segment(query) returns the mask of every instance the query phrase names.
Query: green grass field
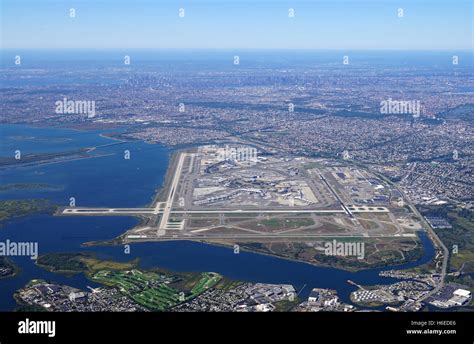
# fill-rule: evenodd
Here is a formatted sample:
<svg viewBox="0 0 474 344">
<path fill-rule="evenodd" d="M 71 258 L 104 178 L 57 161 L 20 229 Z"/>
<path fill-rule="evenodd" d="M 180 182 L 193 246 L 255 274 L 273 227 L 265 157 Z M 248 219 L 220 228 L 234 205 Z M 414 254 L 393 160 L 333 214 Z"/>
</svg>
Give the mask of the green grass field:
<svg viewBox="0 0 474 344">
<path fill-rule="evenodd" d="M 39 257 L 37 264 L 42 267 L 52 272 L 83 273 L 90 279 L 106 286 L 118 289 L 122 294 L 151 311 L 162 311 L 172 308 L 180 303 L 188 301 L 208 290 L 217 286 L 223 279 L 221 275 L 212 272 L 198 273 L 176 273 L 160 269 L 138 270 L 138 260 L 126 262 L 117 262 L 97 259 L 93 254 L 81 253 L 77 254 L 59 253 L 52 253 Z"/>
<path fill-rule="evenodd" d="M 199 280 L 194 286 L 191 291 L 191 297 L 194 297 L 209 289 L 210 288 L 214 287 L 217 283 L 221 281 L 222 277 L 222 276 L 218 275 L 218 274 L 206 272 L 207 273 L 202 273 Z"/>
<path fill-rule="evenodd" d="M 152 272 L 143 272 L 138 270 L 122 271 L 101 270 L 92 276 L 92 279 L 105 285 L 118 288 L 124 294 L 132 299 L 139 304 L 152 311 L 162 311 L 174 306 L 180 302 L 180 291 L 168 286 L 167 281 L 163 280 L 163 276 Z"/>
</svg>

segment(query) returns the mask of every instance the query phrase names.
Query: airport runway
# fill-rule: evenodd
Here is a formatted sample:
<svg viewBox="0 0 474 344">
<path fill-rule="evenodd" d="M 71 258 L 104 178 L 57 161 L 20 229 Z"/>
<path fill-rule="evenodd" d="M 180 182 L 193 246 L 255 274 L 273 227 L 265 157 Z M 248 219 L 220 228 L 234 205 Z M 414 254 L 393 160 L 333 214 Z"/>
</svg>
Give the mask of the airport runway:
<svg viewBox="0 0 474 344">
<path fill-rule="evenodd" d="M 411 233 L 402 235 L 396 235 L 374 234 L 369 235 L 357 234 L 350 235 L 344 234 L 316 234 L 312 233 L 308 234 L 273 233 L 251 234 L 253 233 L 243 234 L 212 234 L 208 233 L 204 234 L 199 234 L 187 232 L 181 232 L 177 234 L 149 235 L 145 234 L 129 234 L 126 238 L 130 240 L 134 240 L 138 239 L 142 240 L 146 239 L 153 240 L 231 240 L 254 239 L 262 240 L 263 239 L 294 239 L 303 240 L 312 239 L 331 238 L 335 237 L 340 238 L 358 238 L 362 239 L 375 238 L 413 237 L 417 236 Z"/>
<path fill-rule="evenodd" d="M 273 209 L 242 209 L 228 210 L 224 209 L 210 210 L 172 210 L 168 205 L 165 209 L 147 208 L 66 208 L 58 214 L 63 215 L 95 215 L 99 216 L 104 215 L 146 215 L 163 214 L 163 218 L 166 211 L 168 218 L 170 214 L 257 214 L 297 214 L 308 213 L 325 214 L 348 213 L 343 209 L 300 209 L 298 210 L 293 208 L 289 209 L 281 209 L 277 210 Z M 363 207 L 358 207 L 350 212 L 355 213 L 389 213 L 388 209 L 384 207 Z"/>
<path fill-rule="evenodd" d="M 179 182 L 185 158 L 189 154 L 181 153 L 179 159 L 175 172 L 168 197 L 160 222 L 159 229 L 167 229 L 168 221 L 172 206 L 177 187 Z M 159 211 L 160 203 L 158 202 L 155 208 L 155 212 Z"/>
</svg>

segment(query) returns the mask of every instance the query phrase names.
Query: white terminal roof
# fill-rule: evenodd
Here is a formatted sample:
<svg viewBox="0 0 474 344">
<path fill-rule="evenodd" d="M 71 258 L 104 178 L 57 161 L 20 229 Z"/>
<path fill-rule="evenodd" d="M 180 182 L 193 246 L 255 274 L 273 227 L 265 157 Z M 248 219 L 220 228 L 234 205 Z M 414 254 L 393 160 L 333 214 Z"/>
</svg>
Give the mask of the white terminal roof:
<svg viewBox="0 0 474 344">
<path fill-rule="evenodd" d="M 454 291 L 453 294 L 456 295 L 460 296 L 469 297 L 471 293 L 469 290 L 462 289 L 458 289 Z"/>
</svg>

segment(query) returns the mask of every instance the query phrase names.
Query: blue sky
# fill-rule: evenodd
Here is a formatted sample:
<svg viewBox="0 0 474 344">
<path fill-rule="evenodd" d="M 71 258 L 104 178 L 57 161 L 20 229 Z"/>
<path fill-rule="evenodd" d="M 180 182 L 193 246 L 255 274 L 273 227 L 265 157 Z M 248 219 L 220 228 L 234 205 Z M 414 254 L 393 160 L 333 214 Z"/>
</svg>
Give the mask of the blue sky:
<svg viewBox="0 0 474 344">
<path fill-rule="evenodd" d="M 468 0 L 314 0 L 187 0 L 72 0 L 1 0 L 1 28 L 2 48 L 125 48 L 248 49 L 344 49 L 449 50 L 473 50 L 473 4 Z M 69 18 L 69 8 L 76 9 L 76 18 Z M 288 8 L 295 9 L 295 18 L 288 18 Z M 397 8 L 403 8 L 404 18 L 397 18 Z M 178 16 L 179 7 L 185 9 L 184 19 Z"/>
</svg>

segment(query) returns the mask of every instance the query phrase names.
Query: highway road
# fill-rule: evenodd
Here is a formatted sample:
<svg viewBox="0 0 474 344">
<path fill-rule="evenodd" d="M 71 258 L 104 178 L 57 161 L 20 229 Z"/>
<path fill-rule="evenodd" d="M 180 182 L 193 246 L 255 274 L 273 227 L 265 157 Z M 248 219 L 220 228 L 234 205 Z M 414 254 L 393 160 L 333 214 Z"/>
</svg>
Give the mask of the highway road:
<svg viewBox="0 0 474 344">
<path fill-rule="evenodd" d="M 449 251 L 447 248 L 434 231 L 431 226 L 419 212 L 408 197 L 409 196 L 404 195 L 408 201 L 408 204 L 410 208 L 421 220 L 424 224 L 432 238 L 441 248 L 443 252 L 443 258 L 441 270 L 441 274 L 440 283 L 432 290 L 417 300 L 415 302 L 421 302 L 440 291 L 444 284 L 445 279 L 447 272 L 448 261 L 449 255 Z"/>
<path fill-rule="evenodd" d="M 426 294 L 414 301 L 417 302 L 421 302 L 440 291 L 444 285 L 447 272 L 448 263 L 449 255 L 449 251 L 442 241 L 439 238 L 430 225 L 421 214 L 412 202 L 410 198 L 396 185 L 383 175 L 376 173 L 380 178 L 384 180 L 398 191 L 407 201 L 407 203 L 412 212 L 417 216 L 423 224 L 434 243 L 438 245 L 442 249 L 443 253 L 443 260 L 442 262 L 440 283 L 436 287 Z M 403 309 L 403 306 L 399 308 Z"/>
</svg>

